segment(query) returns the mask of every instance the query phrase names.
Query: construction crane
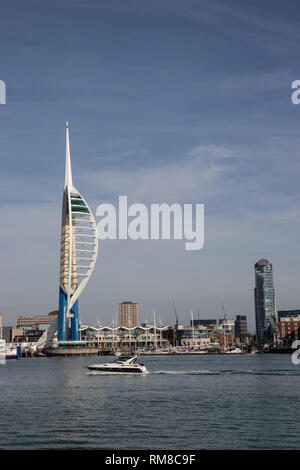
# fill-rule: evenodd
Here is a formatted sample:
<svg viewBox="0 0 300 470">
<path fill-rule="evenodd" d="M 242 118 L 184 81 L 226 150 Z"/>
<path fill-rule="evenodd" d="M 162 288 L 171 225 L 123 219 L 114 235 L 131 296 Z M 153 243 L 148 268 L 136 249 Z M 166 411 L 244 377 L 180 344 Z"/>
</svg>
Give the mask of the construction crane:
<svg viewBox="0 0 300 470">
<path fill-rule="evenodd" d="M 275 342 L 278 343 L 279 337 L 279 330 L 278 325 L 275 320 L 273 316 L 269 311 L 268 309 L 265 309 L 265 313 L 270 322 L 272 328 L 274 332 Z"/>
<path fill-rule="evenodd" d="M 220 300 L 221 307 L 224 312 L 224 320 L 228 319 L 227 318 L 227 315 L 226 311 L 222 302 Z"/>
<path fill-rule="evenodd" d="M 177 329 L 178 327 L 178 322 L 179 324 L 178 317 L 176 310 L 175 302 L 173 299 L 173 309 L 176 320 L 175 328 Z"/>
</svg>

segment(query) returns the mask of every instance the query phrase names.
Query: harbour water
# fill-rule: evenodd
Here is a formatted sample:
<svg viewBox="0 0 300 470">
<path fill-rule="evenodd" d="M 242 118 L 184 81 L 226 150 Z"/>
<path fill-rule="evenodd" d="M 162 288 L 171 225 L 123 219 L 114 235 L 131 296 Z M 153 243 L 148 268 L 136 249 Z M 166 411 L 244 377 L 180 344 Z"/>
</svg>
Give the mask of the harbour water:
<svg viewBox="0 0 300 470">
<path fill-rule="evenodd" d="M 32 358 L 10 361 L 0 367 L 0 449 L 155 449 L 159 450 L 240 449 L 300 449 L 300 427 L 299 423 L 300 403 L 300 367 L 292 364 L 290 355 L 247 355 L 185 356 L 146 356 L 138 359 L 147 366 L 149 374 L 142 376 L 123 375 L 106 376 L 89 373 L 85 365 L 92 362 L 107 362 L 116 358 L 109 357 Z"/>
</svg>

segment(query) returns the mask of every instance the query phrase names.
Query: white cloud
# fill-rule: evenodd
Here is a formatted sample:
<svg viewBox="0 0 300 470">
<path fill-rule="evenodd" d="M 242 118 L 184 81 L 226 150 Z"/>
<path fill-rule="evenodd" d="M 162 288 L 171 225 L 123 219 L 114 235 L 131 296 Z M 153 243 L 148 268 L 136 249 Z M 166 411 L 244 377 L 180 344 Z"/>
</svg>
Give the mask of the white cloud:
<svg viewBox="0 0 300 470">
<path fill-rule="evenodd" d="M 148 201 L 159 201 L 164 202 L 175 201 L 180 203 L 190 201 L 204 202 L 208 197 L 226 193 L 229 189 L 222 183 L 229 177 L 235 167 L 232 161 L 229 165 L 226 161 L 236 153 L 230 149 L 222 146 L 209 145 L 205 146 L 197 146 L 189 151 L 182 160 L 169 162 L 155 163 L 153 166 L 123 169 L 122 170 L 112 169 L 95 172 L 87 172 L 84 177 L 92 184 L 97 185 L 102 193 L 116 197 L 121 194 L 127 195 L 131 199 L 139 202 Z"/>
</svg>

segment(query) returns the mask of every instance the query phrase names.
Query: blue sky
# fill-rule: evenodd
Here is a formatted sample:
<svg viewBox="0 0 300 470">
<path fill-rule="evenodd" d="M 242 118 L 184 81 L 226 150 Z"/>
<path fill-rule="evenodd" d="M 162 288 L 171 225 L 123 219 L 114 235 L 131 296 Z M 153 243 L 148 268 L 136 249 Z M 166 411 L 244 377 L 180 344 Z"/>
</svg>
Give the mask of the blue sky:
<svg viewBox="0 0 300 470">
<path fill-rule="evenodd" d="M 5 315 L 5 324 L 14 324 L 18 314 L 44 313 L 57 308 L 61 197 L 64 176 L 65 120 L 70 122 L 71 154 L 74 183 L 94 208 L 102 202 L 115 202 L 120 194 L 127 194 L 130 202 L 196 202 L 205 204 L 205 247 L 199 252 L 186 252 L 182 241 L 105 241 L 101 243 L 96 269 L 80 300 L 81 321 L 109 323 L 123 299 L 140 302 L 141 318 L 150 320 L 154 307 L 163 323 L 173 323 L 172 302 L 175 298 L 181 322 L 188 323 L 190 309 L 199 310 L 201 317 L 222 316 L 221 299 L 230 315 L 247 314 L 252 330 L 254 325 L 254 263 L 263 256 L 273 263 L 278 309 L 300 307 L 298 291 L 300 261 L 299 236 L 300 107 L 291 103 L 291 82 L 300 78 L 299 52 L 300 28 L 300 8 L 297 1 L 280 1 L 150 0 L 58 0 L 48 2 L 11 0 L 1 3 L 0 56 L 0 78 L 7 84 L 7 105 L 0 105 L 0 131 L 1 153 L 0 191 L 2 206 L 0 241 L 0 311 Z"/>
</svg>

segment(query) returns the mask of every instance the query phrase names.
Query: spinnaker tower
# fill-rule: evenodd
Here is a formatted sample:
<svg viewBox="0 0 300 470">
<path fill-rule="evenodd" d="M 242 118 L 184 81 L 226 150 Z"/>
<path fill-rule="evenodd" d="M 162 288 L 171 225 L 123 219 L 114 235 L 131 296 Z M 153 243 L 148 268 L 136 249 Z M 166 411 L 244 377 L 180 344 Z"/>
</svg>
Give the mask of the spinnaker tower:
<svg viewBox="0 0 300 470">
<path fill-rule="evenodd" d="M 70 151 L 69 136 L 69 127 L 67 122 L 66 127 L 66 147 L 65 176 L 62 207 L 61 236 L 60 276 L 59 295 L 58 336 L 58 341 L 79 341 L 79 322 L 78 299 L 86 285 L 91 275 L 95 265 L 98 249 L 98 244 L 97 229 L 94 217 L 86 201 L 73 184 L 72 179 Z"/>
</svg>

